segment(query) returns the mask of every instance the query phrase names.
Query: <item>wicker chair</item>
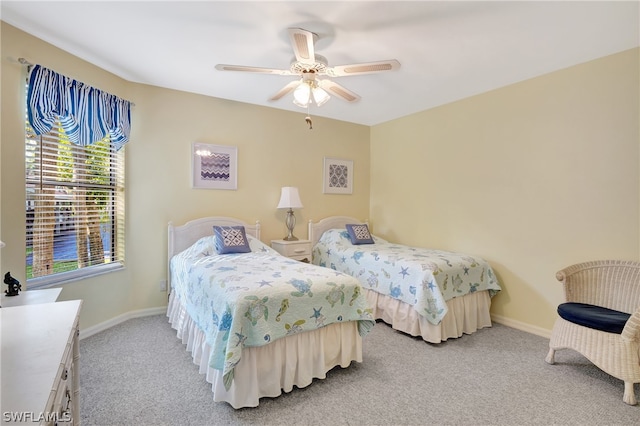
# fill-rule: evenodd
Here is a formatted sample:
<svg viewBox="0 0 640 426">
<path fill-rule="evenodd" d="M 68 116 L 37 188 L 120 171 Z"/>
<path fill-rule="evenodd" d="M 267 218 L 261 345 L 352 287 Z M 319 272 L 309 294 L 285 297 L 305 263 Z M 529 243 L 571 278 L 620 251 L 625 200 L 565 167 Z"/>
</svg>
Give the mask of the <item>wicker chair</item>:
<svg viewBox="0 0 640 426">
<path fill-rule="evenodd" d="M 555 350 L 570 348 L 583 355 L 599 368 L 612 376 L 624 381 L 624 402 L 631 405 L 637 405 L 634 389 L 634 383 L 640 383 L 640 262 L 610 260 L 586 262 L 570 266 L 558 272 L 556 278 L 563 284 L 566 301 L 589 304 L 631 314 L 625 324 L 621 334 L 601 331 L 573 323 L 560 317 L 555 322 L 549 345 L 550 349 L 545 360 L 550 364 L 554 364 Z"/>
</svg>

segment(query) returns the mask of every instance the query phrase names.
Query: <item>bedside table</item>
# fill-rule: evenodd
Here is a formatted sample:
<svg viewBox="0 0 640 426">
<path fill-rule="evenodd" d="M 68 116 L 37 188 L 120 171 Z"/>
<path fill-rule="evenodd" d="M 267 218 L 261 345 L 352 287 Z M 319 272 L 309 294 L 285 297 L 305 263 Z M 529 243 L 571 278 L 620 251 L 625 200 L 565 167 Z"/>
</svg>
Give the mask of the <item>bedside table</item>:
<svg viewBox="0 0 640 426">
<path fill-rule="evenodd" d="M 311 263 L 311 255 L 312 249 L 310 240 L 284 241 L 286 240 L 272 240 L 271 243 L 272 248 L 284 256 L 307 263 Z"/>
</svg>

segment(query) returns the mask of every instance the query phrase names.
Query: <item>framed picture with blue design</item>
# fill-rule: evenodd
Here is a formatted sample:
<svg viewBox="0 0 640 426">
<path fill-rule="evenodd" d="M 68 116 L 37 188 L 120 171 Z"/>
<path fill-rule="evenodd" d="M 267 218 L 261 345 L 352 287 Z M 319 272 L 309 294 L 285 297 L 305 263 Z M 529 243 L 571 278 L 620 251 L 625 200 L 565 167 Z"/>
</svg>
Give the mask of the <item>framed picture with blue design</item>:
<svg viewBox="0 0 640 426">
<path fill-rule="evenodd" d="M 334 158 L 326 157 L 324 159 L 324 173 L 323 192 L 333 194 L 352 194 L 353 190 L 353 162 L 354 161 Z"/>
<path fill-rule="evenodd" d="M 194 142 L 192 145 L 192 187 L 202 189 L 212 189 L 237 190 L 237 147 L 220 145 L 216 145 Z"/>
</svg>

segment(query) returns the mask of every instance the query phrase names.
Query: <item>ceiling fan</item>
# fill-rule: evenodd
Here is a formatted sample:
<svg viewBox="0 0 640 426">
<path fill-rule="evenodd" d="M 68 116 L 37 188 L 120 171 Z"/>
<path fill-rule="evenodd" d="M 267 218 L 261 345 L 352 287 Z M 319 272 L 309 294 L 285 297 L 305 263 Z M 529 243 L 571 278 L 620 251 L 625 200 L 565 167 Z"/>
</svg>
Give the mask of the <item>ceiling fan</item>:
<svg viewBox="0 0 640 426">
<path fill-rule="evenodd" d="M 400 64 L 396 59 L 356 64 L 334 66 L 330 67 L 326 58 L 315 53 L 314 47 L 319 35 L 315 33 L 299 28 L 289 28 L 288 31 L 295 56 L 292 61 L 289 69 L 277 69 L 235 65 L 220 64 L 216 65 L 216 69 L 224 71 L 235 71 L 292 76 L 299 76 L 300 78 L 289 83 L 268 100 L 276 101 L 293 91 L 294 104 L 306 108 L 313 102 L 319 107 L 330 99 L 329 93 L 349 102 L 355 102 L 359 100 L 360 96 L 329 79 L 318 79 L 319 76 L 335 77 L 352 76 L 390 71 L 400 68 Z"/>
</svg>

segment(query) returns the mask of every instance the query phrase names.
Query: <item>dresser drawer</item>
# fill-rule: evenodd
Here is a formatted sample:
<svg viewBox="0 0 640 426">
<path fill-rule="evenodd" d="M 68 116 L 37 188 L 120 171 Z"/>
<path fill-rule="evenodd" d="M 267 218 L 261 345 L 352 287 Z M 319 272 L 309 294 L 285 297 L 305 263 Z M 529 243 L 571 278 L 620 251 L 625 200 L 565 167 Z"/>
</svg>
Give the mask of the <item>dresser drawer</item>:
<svg viewBox="0 0 640 426">
<path fill-rule="evenodd" d="M 48 418 L 40 424 L 58 426 L 79 424 L 79 384 L 77 372 L 77 365 L 79 356 L 78 337 L 78 318 L 76 317 L 72 331 L 66 344 L 65 348 L 51 392 L 45 412 L 48 413 Z"/>
<path fill-rule="evenodd" d="M 43 424 L 50 425 L 60 426 L 65 425 L 74 425 L 73 412 L 73 389 L 70 388 L 71 381 L 69 376 L 66 381 L 61 379 L 57 385 L 53 406 L 46 411 L 50 414 L 49 421 Z"/>
</svg>

